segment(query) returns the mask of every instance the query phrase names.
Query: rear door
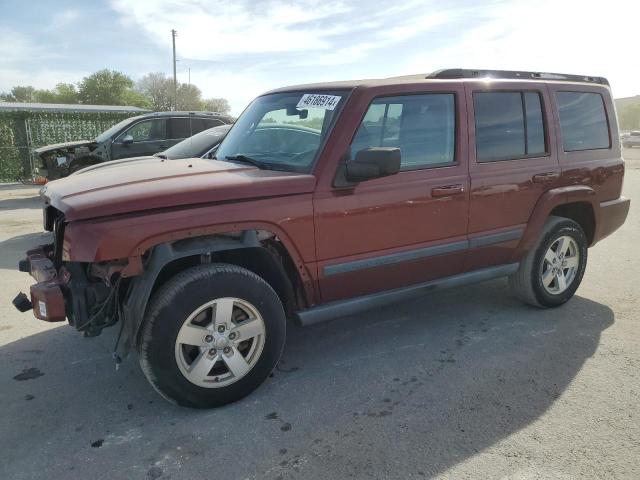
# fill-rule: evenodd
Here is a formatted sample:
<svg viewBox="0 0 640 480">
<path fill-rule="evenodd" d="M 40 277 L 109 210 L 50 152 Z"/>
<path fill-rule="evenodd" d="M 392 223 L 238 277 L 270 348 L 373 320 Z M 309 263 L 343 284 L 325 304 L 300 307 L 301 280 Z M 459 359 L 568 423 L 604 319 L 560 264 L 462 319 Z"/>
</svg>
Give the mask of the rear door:
<svg viewBox="0 0 640 480">
<path fill-rule="evenodd" d="M 464 91 L 460 84 L 422 85 L 385 86 L 383 90 L 372 88 L 360 93 L 355 107 L 360 117 L 350 124 L 358 126 L 346 138 L 349 144 L 338 147 L 342 154 L 350 149 L 352 159 L 360 149 L 379 146 L 401 148 L 402 170 L 396 175 L 363 182 L 351 187 L 335 188 L 324 175 L 319 183 L 314 199 L 319 284 L 323 302 L 391 289 L 459 273 L 462 268 L 467 245 L 466 238 L 468 207 L 468 177 Z"/>
<path fill-rule="evenodd" d="M 554 125 L 549 95 L 545 84 L 533 82 L 469 82 L 465 84 L 468 109 L 470 178 L 471 182 L 470 200 L 469 235 L 470 248 L 464 270 L 472 270 L 507 263 L 518 244 L 535 205 L 542 194 L 558 184 L 560 172 L 556 150 Z"/>
</svg>

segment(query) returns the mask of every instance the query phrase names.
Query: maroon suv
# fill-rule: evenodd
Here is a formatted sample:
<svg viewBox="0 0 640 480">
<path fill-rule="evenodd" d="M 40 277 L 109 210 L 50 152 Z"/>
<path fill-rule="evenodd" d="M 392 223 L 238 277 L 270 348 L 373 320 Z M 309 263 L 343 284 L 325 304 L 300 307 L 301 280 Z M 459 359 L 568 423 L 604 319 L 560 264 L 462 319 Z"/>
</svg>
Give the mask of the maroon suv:
<svg viewBox="0 0 640 480">
<path fill-rule="evenodd" d="M 603 78 L 526 72 L 447 70 L 428 75 L 286 87 L 260 96 L 243 113 L 216 152 L 216 159 L 154 160 L 155 167 L 125 164 L 52 182 L 44 188 L 44 228 L 53 232 L 54 242 L 31 251 L 19 267 L 37 278 L 29 299 L 22 293 L 13 301 L 22 311 L 33 307 L 36 318 L 48 321 L 65 320 L 89 337 L 118 322 L 120 356 L 136 348 L 144 374 L 161 395 L 184 406 L 211 407 L 239 399 L 257 387 L 275 367 L 283 349 L 287 319 L 306 326 L 443 288 L 505 276 L 519 297 L 538 307 L 557 307 L 571 298 L 580 284 L 587 262 L 587 249 L 620 227 L 628 214 L 629 201 L 621 196 L 624 168 L 609 83 Z"/>
</svg>

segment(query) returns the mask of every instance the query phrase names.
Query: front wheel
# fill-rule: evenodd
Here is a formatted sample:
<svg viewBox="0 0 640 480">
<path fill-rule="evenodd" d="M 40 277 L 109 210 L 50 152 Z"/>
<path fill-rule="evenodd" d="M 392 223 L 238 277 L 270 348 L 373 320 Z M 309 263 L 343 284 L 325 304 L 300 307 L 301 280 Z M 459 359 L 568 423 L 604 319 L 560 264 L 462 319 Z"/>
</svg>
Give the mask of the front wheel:
<svg viewBox="0 0 640 480">
<path fill-rule="evenodd" d="M 566 302 L 572 297 L 579 286 L 583 277 L 587 262 L 587 253 L 588 241 L 584 232 L 580 225 L 574 221 L 566 218 L 552 216 L 546 223 L 538 243 L 523 259 L 517 272 L 510 276 L 509 281 L 510 287 L 519 298 L 525 302 L 538 307 L 556 307 Z"/>
<path fill-rule="evenodd" d="M 240 399 L 258 387 L 275 367 L 281 355 L 285 340 L 286 322 L 283 307 L 276 293 L 263 279 L 248 270 L 229 264 L 209 264 L 191 268 L 180 273 L 158 290 L 150 303 L 141 332 L 138 347 L 140 364 L 148 380 L 162 396 L 180 405 L 199 408 L 215 407 Z"/>
</svg>

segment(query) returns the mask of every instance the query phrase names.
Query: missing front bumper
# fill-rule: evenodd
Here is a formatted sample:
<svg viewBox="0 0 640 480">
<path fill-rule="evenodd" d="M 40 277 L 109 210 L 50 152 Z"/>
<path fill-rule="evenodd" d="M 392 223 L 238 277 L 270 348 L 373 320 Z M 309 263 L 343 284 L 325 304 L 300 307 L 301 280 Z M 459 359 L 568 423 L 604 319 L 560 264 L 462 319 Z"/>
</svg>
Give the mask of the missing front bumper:
<svg viewBox="0 0 640 480">
<path fill-rule="evenodd" d="M 33 308 L 35 318 L 50 322 L 56 322 L 65 321 L 66 317 L 65 303 L 60 280 L 54 265 L 49 257 L 51 246 L 45 245 L 27 252 L 27 258 L 19 262 L 18 267 L 20 271 L 28 272 L 38 282 L 30 287 L 30 301 L 22 291 L 13 301 L 14 305 L 21 313 Z"/>
</svg>

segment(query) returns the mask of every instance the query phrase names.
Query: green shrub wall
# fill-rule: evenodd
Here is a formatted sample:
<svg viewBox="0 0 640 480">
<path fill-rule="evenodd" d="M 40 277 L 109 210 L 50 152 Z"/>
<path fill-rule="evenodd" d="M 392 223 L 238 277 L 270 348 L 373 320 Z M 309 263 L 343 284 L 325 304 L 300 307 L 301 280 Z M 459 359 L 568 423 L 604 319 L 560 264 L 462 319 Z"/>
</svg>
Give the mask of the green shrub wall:
<svg viewBox="0 0 640 480">
<path fill-rule="evenodd" d="M 144 112 L 118 113 L 104 112 L 62 112 L 0 111 L 0 182 L 12 182 L 32 179 L 33 173 L 31 168 L 32 160 L 32 150 L 45 145 L 93 138 L 116 123 L 126 118 Z"/>
</svg>

